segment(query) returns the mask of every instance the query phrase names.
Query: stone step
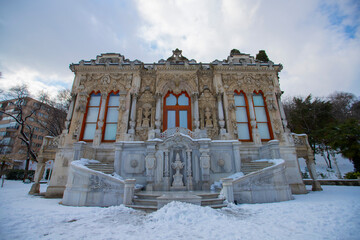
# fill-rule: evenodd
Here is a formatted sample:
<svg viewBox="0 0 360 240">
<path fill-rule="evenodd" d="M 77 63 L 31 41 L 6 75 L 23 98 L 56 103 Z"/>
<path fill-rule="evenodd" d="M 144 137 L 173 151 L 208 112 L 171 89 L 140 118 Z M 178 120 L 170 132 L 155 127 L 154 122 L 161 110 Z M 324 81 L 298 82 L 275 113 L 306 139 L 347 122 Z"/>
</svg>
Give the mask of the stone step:
<svg viewBox="0 0 360 240">
<path fill-rule="evenodd" d="M 157 200 L 155 199 L 138 199 L 134 198 L 133 201 L 135 206 L 136 205 L 151 206 L 157 206 Z"/>
<path fill-rule="evenodd" d="M 155 193 L 153 194 L 138 192 L 139 193 L 135 193 L 135 196 L 139 199 L 151 199 L 155 200 L 156 198 L 161 196 L 162 194 L 157 193 L 156 195 Z"/>
<path fill-rule="evenodd" d="M 219 194 L 220 193 L 199 193 L 201 194 L 196 194 L 196 195 L 201 197 L 203 199 L 211 199 L 218 198 Z"/>
<path fill-rule="evenodd" d="M 107 174 L 110 174 L 114 172 L 114 166 L 112 164 L 96 163 L 89 163 L 91 164 L 87 164 L 86 166 L 91 169 L 95 171 L 99 171 Z"/>
<path fill-rule="evenodd" d="M 148 212 L 156 211 L 158 206 L 162 205 L 162 201 L 167 198 L 174 198 L 174 201 L 181 201 L 188 202 L 196 196 L 201 198 L 200 203 L 201 206 L 206 206 L 214 208 L 220 208 L 228 206 L 224 202 L 225 198 L 220 198 L 218 192 L 203 192 L 205 191 L 184 192 L 183 198 L 180 192 L 168 192 L 156 191 L 150 192 L 142 191 L 134 194 L 133 204 L 127 206 L 130 207 Z M 189 198 L 185 197 L 189 194 Z"/>
<path fill-rule="evenodd" d="M 241 170 L 245 175 L 246 175 L 252 172 L 258 171 L 265 168 L 273 165 L 272 163 L 264 162 L 248 162 L 246 163 L 242 163 Z"/>
<path fill-rule="evenodd" d="M 220 208 L 227 207 L 227 204 L 223 203 L 222 204 L 212 205 L 207 206 L 210 207 L 214 209 L 219 209 Z"/>
<path fill-rule="evenodd" d="M 201 206 L 212 206 L 216 205 L 223 204 L 225 199 L 221 198 L 215 198 L 213 199 L 206 199 L 205 201 L 205 199 L 201 201 Z"/>
<path fill-rule="evenodd" d="M 146 212 L 153 212 L 158 210 L 157 207 L 157 206 L 140 205 L 131 204 L 133 205 L 126 205 L 126 207 L 128 207 L 139 210 L 142 210 Z"/>
</svg>

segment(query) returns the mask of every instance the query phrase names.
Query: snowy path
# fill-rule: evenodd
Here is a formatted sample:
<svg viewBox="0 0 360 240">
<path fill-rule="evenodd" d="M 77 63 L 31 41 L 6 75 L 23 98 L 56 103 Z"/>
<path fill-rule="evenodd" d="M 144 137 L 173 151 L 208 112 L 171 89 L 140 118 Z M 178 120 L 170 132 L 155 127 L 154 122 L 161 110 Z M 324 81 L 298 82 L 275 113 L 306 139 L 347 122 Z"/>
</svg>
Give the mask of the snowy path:
<svg viewBox="0 0 360 240">
<path fill-rule="evenodd" d="M 30 186 L 18 181 L 6 181 L 4 188 L 0 188 L 0 239 L 159 239 L 288 239 L 360 239 L 360 187 L 324 186 L 324 192 L 311 192 L 306 195 L 296 195 L 295 200 L 286 202 L 267 204 L 245 204 L 217 210 L 181 203 L 171 203 L 155 213 L 147 214 L 120 206 L 107 208 L 89 207 L 70 207 L 59 205 L 59 199 L 46 199 L 27 195 Z"/>
</svg>

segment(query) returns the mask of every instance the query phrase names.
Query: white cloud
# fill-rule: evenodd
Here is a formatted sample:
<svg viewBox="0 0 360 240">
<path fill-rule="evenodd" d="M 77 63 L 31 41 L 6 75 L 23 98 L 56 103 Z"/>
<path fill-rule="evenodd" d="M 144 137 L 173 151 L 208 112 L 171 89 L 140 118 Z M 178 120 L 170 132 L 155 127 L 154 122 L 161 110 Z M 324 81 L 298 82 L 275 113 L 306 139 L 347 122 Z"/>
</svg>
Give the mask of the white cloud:
<svg viewBox="0 0 360 240">
<path fill-rule="evenodd" d="M 68 68 L 69 64 L 84 59 L 88 60 L 103 52 L 118 52 L 133 60 L 137 59 L 147 62 L 156 62 L 161 58 L 168 58 L 174 48 L 182 48 L 184 56 L 203 62 L 226 58 L 233 47 L 255 56 L 259 49 L 265 49 L 271 60 L 284 65 L 284 69 L 280 74 L 282 87 L 287 95 L 305 95 L 310 93 L 320 96 L 339 90 L 352 92 L 360 96 L 360 85 L 357 80 L 360 73 L 359 67 L 360 61 L 360 5 L 353 1 L 327 1 L 315 0 L 293 1 L 277 0 L 273 1 L 257 0 L 173 0 L 169 1 L 161 0 L 114 1 L 100 2 L 94 0 L 82 1 L 48 1 L 38 0 L 30 2 L 24 1 L 16 1 L 0 2 L 0 33 L 2 40 L 0 47 L 0 70 L 4 76 L 0 81 L 0 88 L 7 88 L 16 82 L 28 82 L 35 92 L 44 87 L 52 91 L 59 86 L 70 86 L 74 76 Z"/>
<path fill-rule="evenodd" d="M 55 74 L 49 75 L 45 74 L 45 75 L 33 69 L 24 67 L 20 67 L 15 70 L 10 70 L 3 74 L 0 80 L 0 89 L 10 89 L 11 87 L 18 86 L 24 84 L 28 86 L 30 92 L 34 97 L 38 97 L 41 92 L 45 92 L 49 94 L 52 98 L 56 97 L 57 93 L 61 90 L 66 88 L 70 88 L 72 83 L 73 78 L 70 74 L 67 78 L 60 78 L 60 76 Z"/>
<path fill-rule="evenodd" d="M 156 42 L 160 53 L 170 55 L 170 49 L 177 47 L 182 49 L 185 56 L 199 60 L 209 62 L 217 58 L 226 58 L 232 48 L 237 48 L 241 51 L 255 55 L 259 49 L 265 49 L 272 60 L 284 64 L 284 71 L 280 74 L 282 87 L 288 95 L 303 95 L 311 93 L 315 95 L 326 95 L 336 90 L 348 91 L 360 95 L 360 87 L 356 80 L 360 72 L 357 66 L 360 64 L 359 57 L 360 44 L 358 29 L 356 39 L 349 39 L 343 29 L 348 19 L 356 19 L 349 3 L 344 1 L 343 3 L 331 2 L 342 14 L 348 17 L 339 25 L 331 25 L 327 12 L 321 11 L 321 1 L 202 1 L 154 1 L 138 0 L 138 8 L 144 24 L 141 30 L 141 35 L 145 41 Z"/>
</svg>

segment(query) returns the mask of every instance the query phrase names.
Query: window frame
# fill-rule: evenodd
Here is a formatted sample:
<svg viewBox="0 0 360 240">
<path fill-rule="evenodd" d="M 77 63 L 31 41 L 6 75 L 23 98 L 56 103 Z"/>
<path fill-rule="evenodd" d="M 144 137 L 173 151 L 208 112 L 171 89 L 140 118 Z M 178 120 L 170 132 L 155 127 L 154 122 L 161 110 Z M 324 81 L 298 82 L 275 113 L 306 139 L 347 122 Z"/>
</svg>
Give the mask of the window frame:
<svg viewBox="0 0 360 240">
<path fill-rule="evenodd" d="M 86 121 L 88 114 L 89 107 L 90 108 L 95 108 L 91 106 L 89 106 L 91 97 L 94 93 L 95 96 L 99 94 L 100 94 L 100 100 L 98 108 L 98 115 L 97 117 L 95 131 L 98 129 L 98 124 L 99 116 L 101 108 L 102 100 L 101 92 L 100 91 L 94 92 L 96 91 L 92 91 L 89 95 L 87 99 L 86 111 L 85 112 L 82 123 L 82 127 L 79 139 L 80 141 L 89 142 L 93 142 L 94 138 L 92 139 L 84 139 L 84 134 L 86 125 Z"/>
<path fill-rule="evenodd" d="M 187 112 L 187 127 L 191 132 L 192 130 L 192 121 L 191 102 L 191 98 L 187 92 L 186 91 L 182 91 L 178 94 L 176 94 L 172 91 L 168 91 L 166 95 L 164 96 L 163 107 L 163 131 L 165 131 L 169 128 L 167 128 L 168 122 L 168 115 L 166 111 L 171 110 L 175 111 L 175 127 L 180 127 L 180 111 L 182 111 L 186 110 Z M 185 106 L 183 105 L 178 105 L 178 98 L 183 94 L 189 99 L 189 104 Z M 166 100 L 170 94 L 174 95 L 176 98 L 176 105 L 168 106 L 166 104 Z"/>
<path fill-rule="evenodd" d="M 246 123 L 244 122 L 237 122 L 236 115 L 236 109 L 238 107 L 245 107 L 246 109 L 247 117 L 248 121 L 247 121 L 249 133 L 250 138 L 248 139 L 240 139 L 238 138 L 239 141 L 244 142 L 252 142 L 253 140 L 252 135 L 252 131 L 251 122 L 249 106 L 247 97 L 246 93 L 242 90 L 238 91 L 239 90 L 234 90 L 234 98 L 235 114 L 235 118 L 236 124 L 239 123 Z M 245 101 L 245 105 L 247 106 L 239 106 L 235 105 L 235 94 L 239 95 L 243 94 Z M 237 124 L 236 126 L 236 132 L 237 130 Z"/>
<path fill-rule="evenodd" d="M 107 120 L 108 110 L 110 108 L 120 108 L 120 103 L 118 103 L 119 105 L 115 106 L 109 106 L 109 102 L 111 95 L 111 94 L 118 95 L 120 98 L 119 90 L 117 91 L 112 91 L 108 93 L 106 102 L 104 118 L 104 123 L 102 129 L 102 142 L 115 142 L 116 140 L 116 136 L 114 140 L 105 140 L 105 133 L 106 125 L 109 124 L 114 124 L 114 123 L 118 124 L 118 120 L 117 122 L 109 122 L 108 124 Z M 118 114 L 119 116 L 119 111 Z"/>
<path fill-rule="evenodd" d="M 270 117 L 267 106 L 266 99 L 263 92 L 260 90 L 258 91 L 254 91 L 252 95 L 252 99 L 253 103 L 254 112 L 256 123 L 257 129 L 258 127 L 258 123 L 267 123 L 268 128 L 269 130 L 269 134 L 270 138 L 268 139 L 261 139 L 262 143 L 263 142 L 269 141 L 274 139 L 271 122 Z M 255 108 L 257 107 L 264 107 L 266 115 L 267 121 L 268 122 L 259 122 L 257 121 L 256 112 Z M 259 94 L 262 96 L 264 104 L 264 106 L 255 106 L 254 99 L 253 100 L 254 94 L 259 95 Z"/>
</svg>

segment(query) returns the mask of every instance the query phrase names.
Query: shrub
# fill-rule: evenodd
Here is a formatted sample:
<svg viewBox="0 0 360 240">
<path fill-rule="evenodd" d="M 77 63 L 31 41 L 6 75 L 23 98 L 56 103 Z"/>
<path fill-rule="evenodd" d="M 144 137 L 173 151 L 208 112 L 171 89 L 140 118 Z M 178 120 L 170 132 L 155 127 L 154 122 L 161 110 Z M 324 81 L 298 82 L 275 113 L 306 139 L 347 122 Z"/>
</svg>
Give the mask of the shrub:
<svg viewBox="0 0 360 240">
<path fill-rule="evenodd" d="M 345 174 L 344 178 L 347 179 L 357 179 L 359 177 L 360 179 L 360 172 L 349 172 Z"/>
</svg>

